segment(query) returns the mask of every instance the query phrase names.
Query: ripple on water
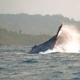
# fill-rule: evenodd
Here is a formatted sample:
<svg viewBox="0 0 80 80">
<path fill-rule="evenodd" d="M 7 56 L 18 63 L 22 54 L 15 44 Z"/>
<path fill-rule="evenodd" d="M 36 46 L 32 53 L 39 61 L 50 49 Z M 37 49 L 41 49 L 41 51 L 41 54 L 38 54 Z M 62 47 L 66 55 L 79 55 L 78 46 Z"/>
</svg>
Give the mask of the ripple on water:
<svg viewBox="0 0 80 80">
<path fill-rule="evenodd" d="M 75 75 L 79 77 L 80 77 L 80 72 L 76 72 L 72 74 Z"/>
<path fill-rule="evenodd" d="M 23 63 L 30 64 L 37 63 L 39 62 L 35 59 L 28 59 L 24 61 L 21 62 Z"/>
<path fill-rule="evenodd" d="M 52 76 L 55 77 L 60 77 L 64 75 L 63 72 L 59 71 L 54 71 L 53 73 L 52 71 Z"/>
<path fill-rule="evenodd" d="M 76 77 L 77 78 L 65 79 L 63 80 L 80 80 L 80 78 Z"/>
<path fill-rule="evenodd" d="M 0 80 L 80 80 L 80 54 L 70 54 L 62 53 L 46 54 L 47 55 L 39 54 L 28 54 L 24 52 L 14 51 L 16 52 L 12 51 L 14 52 L 1 52 L 0 55 Z"/>
<path fill-rule="evenodd" d="M 0 67 L 0 71 L 4 71 L 6 69 L 4 67 Z"/>
</svg>

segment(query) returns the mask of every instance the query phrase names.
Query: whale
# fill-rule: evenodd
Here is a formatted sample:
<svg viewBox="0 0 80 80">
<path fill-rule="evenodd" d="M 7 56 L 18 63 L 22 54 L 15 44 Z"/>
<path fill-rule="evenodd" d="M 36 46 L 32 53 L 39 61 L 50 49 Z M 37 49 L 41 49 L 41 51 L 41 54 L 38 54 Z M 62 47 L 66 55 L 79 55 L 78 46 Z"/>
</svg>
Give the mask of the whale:
<svg viewBox="0 0 80 80">
<path fill-rule="evenodd" d="M 55 35 L 51 38 L 45 42 L 41 44 L 37 45 L 34 45 L 30 51 L 28 52 L 32 54 L 33 53 L 39 54 L 37 53 L 41 54 L 45 54 L 57 52 L 64 53 L 79 53 L 80 51 L 80 43 L 79 45 L 80 41 L 80 34 L 78 29 L 73 25 L 61 24 L 59 27 L 58 31 L 57 31 L 56 35 Z"/>
</svg>

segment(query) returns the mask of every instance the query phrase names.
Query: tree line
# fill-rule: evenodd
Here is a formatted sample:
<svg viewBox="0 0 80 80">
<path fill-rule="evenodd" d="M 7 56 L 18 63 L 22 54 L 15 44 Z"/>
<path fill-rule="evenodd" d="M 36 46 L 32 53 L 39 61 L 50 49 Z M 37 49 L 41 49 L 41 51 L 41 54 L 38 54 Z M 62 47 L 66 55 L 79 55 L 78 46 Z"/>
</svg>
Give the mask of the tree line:
<svg viewBox="0 0 80 80">
<path fill-rule="evenodd" d="M 44 34 L 42 35 L 36 35 L 26 34 L 22 34 L 20 29 L 19 32 L 10 31 L 4 28 L 0 28 L 0 45 L 29 45 L 38 44 L 47 40 L 47 38 L 48 40 L 50 36 Z"/>
</svg>

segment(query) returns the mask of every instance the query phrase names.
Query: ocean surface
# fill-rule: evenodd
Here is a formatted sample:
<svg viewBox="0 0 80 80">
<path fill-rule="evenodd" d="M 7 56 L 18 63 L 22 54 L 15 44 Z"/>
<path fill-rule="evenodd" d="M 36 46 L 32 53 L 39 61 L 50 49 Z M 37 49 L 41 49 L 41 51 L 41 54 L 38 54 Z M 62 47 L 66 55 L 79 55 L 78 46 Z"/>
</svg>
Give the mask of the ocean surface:
<svg viewBox="0 0 80 80">
<path fill-rule="evenodd" d="M 0 49 L 0 80 L 80 80 L 80 54 L 78 53 L 60 53 L 44 54 L 28 54 L 28 51 L 32 48 L 29 46 L 1 46 Z"/>
</svg>

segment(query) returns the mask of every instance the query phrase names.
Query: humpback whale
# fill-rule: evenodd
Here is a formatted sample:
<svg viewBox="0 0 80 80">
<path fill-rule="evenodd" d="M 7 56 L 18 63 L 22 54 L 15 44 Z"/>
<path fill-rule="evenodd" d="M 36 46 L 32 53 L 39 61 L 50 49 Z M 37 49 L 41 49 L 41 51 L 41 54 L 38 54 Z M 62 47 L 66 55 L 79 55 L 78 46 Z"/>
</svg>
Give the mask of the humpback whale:
<svg viewBox="0 0 80 80">
<path fill-rule="evenodd" d="M 33 47 L 32 48 L 29 52 L 30 53 L 39 53 L 44 54 L 56 52 L 69 53 L 79 53 L 80 49 L 80 44 L 79 46 L 80 38 L 79 40 L 80 36 L 78 29 L 74 26 L 72 25 L 61 24 L 55 36 L 52 37 L 52 38 L 45 42 L 39 45 L 36 45 Z"/>
</svg>

